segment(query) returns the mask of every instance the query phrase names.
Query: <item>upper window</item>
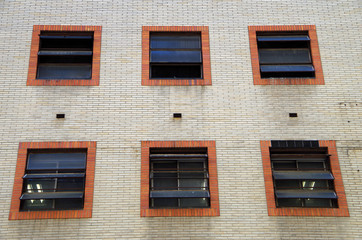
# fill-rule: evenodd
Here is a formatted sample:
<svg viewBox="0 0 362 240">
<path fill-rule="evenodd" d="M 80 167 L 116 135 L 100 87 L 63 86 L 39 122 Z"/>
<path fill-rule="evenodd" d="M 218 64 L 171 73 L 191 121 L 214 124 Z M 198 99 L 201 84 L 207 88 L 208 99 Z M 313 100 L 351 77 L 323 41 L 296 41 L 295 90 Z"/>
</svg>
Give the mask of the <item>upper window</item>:
<svg viewBox="0 0 362 240">
<path fill-rule="evenodd" d="M 262 85 L 273 84 L 324 84 L 317 39 L 316 35 L 315 26 L 249 26 L 249 32 L 254 84 Z"/>
<path fill-rule="evenodd" d="M 142 45 L 143 49 L 142 85 L 211 85 L 210 59 L 209 50 L 208 27 L 143 27 L 143 41 Z"/>
<path fill-rule="evenodd" d="M 88 26 L 34 26 L 33 36 L 28 78 L 28 85 L 99 85 L 99 80 L 100 41 L 100 27 Z"/>
<path fill-rule="evenodd" d="M 142 142 L 142 162 L 141 203 L 141 216 L 219 216 L 219 210 L 217 180 L 215 152 L 215 146 L 213 141 L 165 141 L 155 142 Z"/>
<path fill-rule="evenodd" d="M 74 218 L 91 217 L 92 211 L 93 188 L 95 157 L 95 142 L 61 142 L 43 143 L 34 142 L 30 143 L 20 143 L 18 159 L 16 171 L 12 202 L 9 220 L 20 219 L 63 218 Z M 65 212 L 60 210 L 73 210 Z"/>
<path fill-rule="evenodd" d="M 289 215 L 291 209 L 293 209 L 293 215 L 316 215 L 327 216 L 335 214 L 349 215 L 346 208 L 344 191 L 343 186 L 340 186 L 342 180 L 340 176 L 340 170 L 336 156 L 333 156 L 335 150 L 329 145 L 315 141 L 271 141 L 268 150 L 269 153 L 268 160 L 264 154 L 263 159 L 265 178 L 266 182 L 272 181 L 273 189 L 266 189 L 267 193 L 269 213 L 271 215 Z M 267 147 L 268 141 L 262 142 L 262 151 Z M 267 174 L 271 171 L 271 175 Z"/>
</svg>

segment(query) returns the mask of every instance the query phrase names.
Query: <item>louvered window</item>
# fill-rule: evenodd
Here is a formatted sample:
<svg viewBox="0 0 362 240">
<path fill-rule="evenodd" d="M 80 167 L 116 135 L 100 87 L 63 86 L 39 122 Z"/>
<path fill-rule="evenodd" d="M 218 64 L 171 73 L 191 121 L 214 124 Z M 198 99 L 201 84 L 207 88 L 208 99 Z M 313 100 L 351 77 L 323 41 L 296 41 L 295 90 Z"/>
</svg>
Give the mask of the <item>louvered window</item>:
<svg viewBox="0 0 362 240">
<path fill-rule="evenodd" d="M 191 33 L 185 32 L 171 33 L 153 32 L 150 36 L 150 78 L 166 79 L 193 78 L 202 78 L 202 60 L 201 37 L 200 33 Z"/>
<path fill-rule="evenodd" d="M 261 78 L 311 78 L 315 77 L 315 70 L 313 66 L 310 48 L 310 39 L 307 32 L 285 32 L 281 33 L 275 32 L 259 32 L 257 35 L 257 41 L 259 57 L 260 70 Z"/>
<path fill-rule="evenodd" d="M 150 148 L 150 208 L 206 208 L 210 206 L 210 196 L 208 182 L 208 157 L 206 148 Z"/>
<path fill-rule="evenodd" d="M 23 178 L 23 191 L 20 198 L 22 211 L 55 210 L 59 210 L 82 209 L 84 200 L 85 175 L 86 167 L 86 152 L 59 152 L 55 153 L 47 152 L 34 152 L 28 154 L 26 172 Z"/>
<path fill-rule="evenodd" d="M 40 42 L 38 56 L 37 79 L 91 79 L 92 77 L 93 40 L 93 32 L 55 32 L 43 31 L 40 36 Z"/>
<path fill-rule="evenodd" d="M 270 147 L 270 155 L 274 184 L 274 189 L 277 207 L 324 207 L 328 208 L 333 207 L 337 207 L 337 196 L 334 187 L 334 177 L 330 168 L 329 156 L 327 153 L 327 148 L 320 147 L 314 148 L 306 147 L 302 148 L 274 147 Z"/>
</svg>

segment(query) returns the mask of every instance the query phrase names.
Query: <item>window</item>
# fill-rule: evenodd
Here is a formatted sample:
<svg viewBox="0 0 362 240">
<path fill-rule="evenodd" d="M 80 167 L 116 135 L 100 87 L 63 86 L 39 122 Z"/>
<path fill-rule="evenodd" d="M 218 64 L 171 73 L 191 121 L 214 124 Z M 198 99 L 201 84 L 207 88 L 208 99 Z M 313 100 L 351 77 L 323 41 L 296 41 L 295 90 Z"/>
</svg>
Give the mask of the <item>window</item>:
<svg viewBox="0 0 362 240">
<path fill-rule="evenodd" d="M 150 208 L 198 208 L 209 207 L 209 203 L 210 195 L 208 185 L 207 148 L 151 148 L 150 153 Z"/>
<path fill-rule="evenodd" d="M 269 215 L 284 215 L 329 216 L 348 216 L 348 212 L 338 161 L 336 154 L 335 145 L 333 141 L 263 141 L 261 142 L 266 188 Z"/>
<path fill-rule="evenodd" d="M 216 165 L 215 146 L 215 142 L 211 141 L 147 141 L 142 143 L 142 168 L 141 172 L 142 176 L 141 185 L 141 216 L 151 217 L 160 216 L 219 216 L 219 208 Z"/>
<path fill-rule="evenodd" d="M 26 169 L 25 174 L 23 177 L 24 181 L 22 194 L 20 198 L 21 202 L 21 206 L 20 209 L 24 211 L 45 210 L 62 210 L 83 209 L 86 160 L 86 152 L 82 151 L 68 152 L 41 152 L 35 151 L 28 154 Z"/>
<path fill-rule="evenodd" d="M 91 217 L 93 189 L 95 154 L 95 142 L 62 142 L 40 143 L 20 143 L 13 195 L 9 220 L 20 219 L 63 218 L 76 218 Z"/>
<path fill-rule="evenodd" d="M 99 85 L 100 39 L 101 27 L 89 26 L 42 26 L 34 26 L 33 36 L 28 78 L 28 85 Z"/>
<path fill-rule="evenodd" d="M 142 46 L 143 50 L 142 75 L 142 85 L 211 85 L 210 61 L 208 27 L 143 27 L 143 38 Z"/>
<path fill-rule="evenodd" d="M 254 84 L 258 85 L 277 84 L 324 84 L 315 26 L 249 26 L 249 33 L 252 64 L 254 80 Z"/>
</svg>

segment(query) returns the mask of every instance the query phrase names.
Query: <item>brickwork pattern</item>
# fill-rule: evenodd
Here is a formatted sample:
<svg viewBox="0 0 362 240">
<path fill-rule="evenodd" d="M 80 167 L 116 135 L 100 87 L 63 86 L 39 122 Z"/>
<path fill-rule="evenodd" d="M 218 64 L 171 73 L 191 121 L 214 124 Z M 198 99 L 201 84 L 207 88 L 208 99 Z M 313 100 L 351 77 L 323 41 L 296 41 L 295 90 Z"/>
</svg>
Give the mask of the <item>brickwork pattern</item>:
<svg viewBox="0 0 362 240">
<path fill-rule="evenodd" d="M 217 0 L 80 1 L 18 0 L 14 1 L 0 1 L 0 104 L 0 185 L 0 238 L 5 239 L 233 239 L 329 239 L 358 239 L 362 234 L 361 164 L 362 138 L 362 112 L 360 54 L 362 50 L 360 24 L 361 20 L 360 0 L 323 1 Z M 55 142 L 60 141 L 97 141 L 92 218 L 70 219 L 8 220 L 9 216 L 19 143 L 24 142 Z M 268 216 L 260 141 L 269 139 L 296 140 L 335 140 L 350 217 Z M 214 140 L 216 147 L 220 216 L 214 217 L 140 217 L 141 141 L 197 141 Z M 102 39 L 99 86 L 26 86 L 32 35 L 34 25 L 91 26 L 102 26 Z M 316 25 L 325 85 L 254 85 L 248 30 L 248 26 L 263 26 L 268 25 Z M 209 30 L 212 86 L 142 86 L 142 26 L 207 26 Z M 65 119 L 55 119 L 56 113 L 65 113 Z M 182 113 L 182 119 L 173 119 L 173 113 Z M 289 118 L 288 113 L 298 113 L 298 118 Z"/>
</svg>

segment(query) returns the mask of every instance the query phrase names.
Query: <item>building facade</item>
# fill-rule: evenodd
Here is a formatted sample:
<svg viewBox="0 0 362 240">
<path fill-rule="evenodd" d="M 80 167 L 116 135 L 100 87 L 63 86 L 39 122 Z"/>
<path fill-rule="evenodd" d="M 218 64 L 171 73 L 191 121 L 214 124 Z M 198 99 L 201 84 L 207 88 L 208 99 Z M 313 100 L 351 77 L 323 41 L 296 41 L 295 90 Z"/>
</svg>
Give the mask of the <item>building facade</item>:
<svg viewBox="0 0 362 240">
<path fill-rule="evenodd" d="M 0 50 L 1 149 L 0 174 L 1 189 L 0 220 L 0 239 L 360 239 L 362 235 L 361 181 L 362 153 L 361 45 L 360 40 L 361 5 L 359 1 L 344 0 L 332 1 L 246 0 L 206 1 L 174 0 L 125 1 L 1 1 Z M 60 186 L 51 194 L 44 187 L 37 192 L 27 187 L 33 181 L 48 181 L 48 179 L 73 179 L 73 183 L 83 181 L 84 187 L 79 191 L 62 191 Z M 166 162 L 177 167 L 160 167 L 169 174 L 177 172 L 177 182 L 176 191 L 170 182 L 165 191 L 157 190 L 157 166 Z M 37 155 L 66 154 L 77 167 L 62 166 L 62 160 L 49 160 L 47 168 Z M 181 183 L 185 169 L 202 172 L 192 183 Z M 311 178 L 324 184 L 320 189 L 305 186 Z M 301 162 L 318 162 L 324 166 L 303 169 Z M 294 189 L 277 187 L 284 182 L 302 184 Z M 175 206 L 164 207 L 162 199 L 175 199 Z M 65 207 L 50 209 L 58 204 L 57 199 L 67 199 Z M 296 166 L 278 170 L 278 161 Z M 63 76 L 78 68 L 81 77 Z M 59 50 L 67 40 L 71 42 L 61 54 Z M 187 165 L 190 159 L 201 166 Z M 177 41 L 189 42 L 185 45 L 177 45 Z M 39 210 L 47 201 L 48 208 Z M 77 40 L 85 42 L 80 48 Z M 182 189 L 182 184 L 192 190 Z M 189 199 L 198 199 L 197 204 Z"/>
</svg>

